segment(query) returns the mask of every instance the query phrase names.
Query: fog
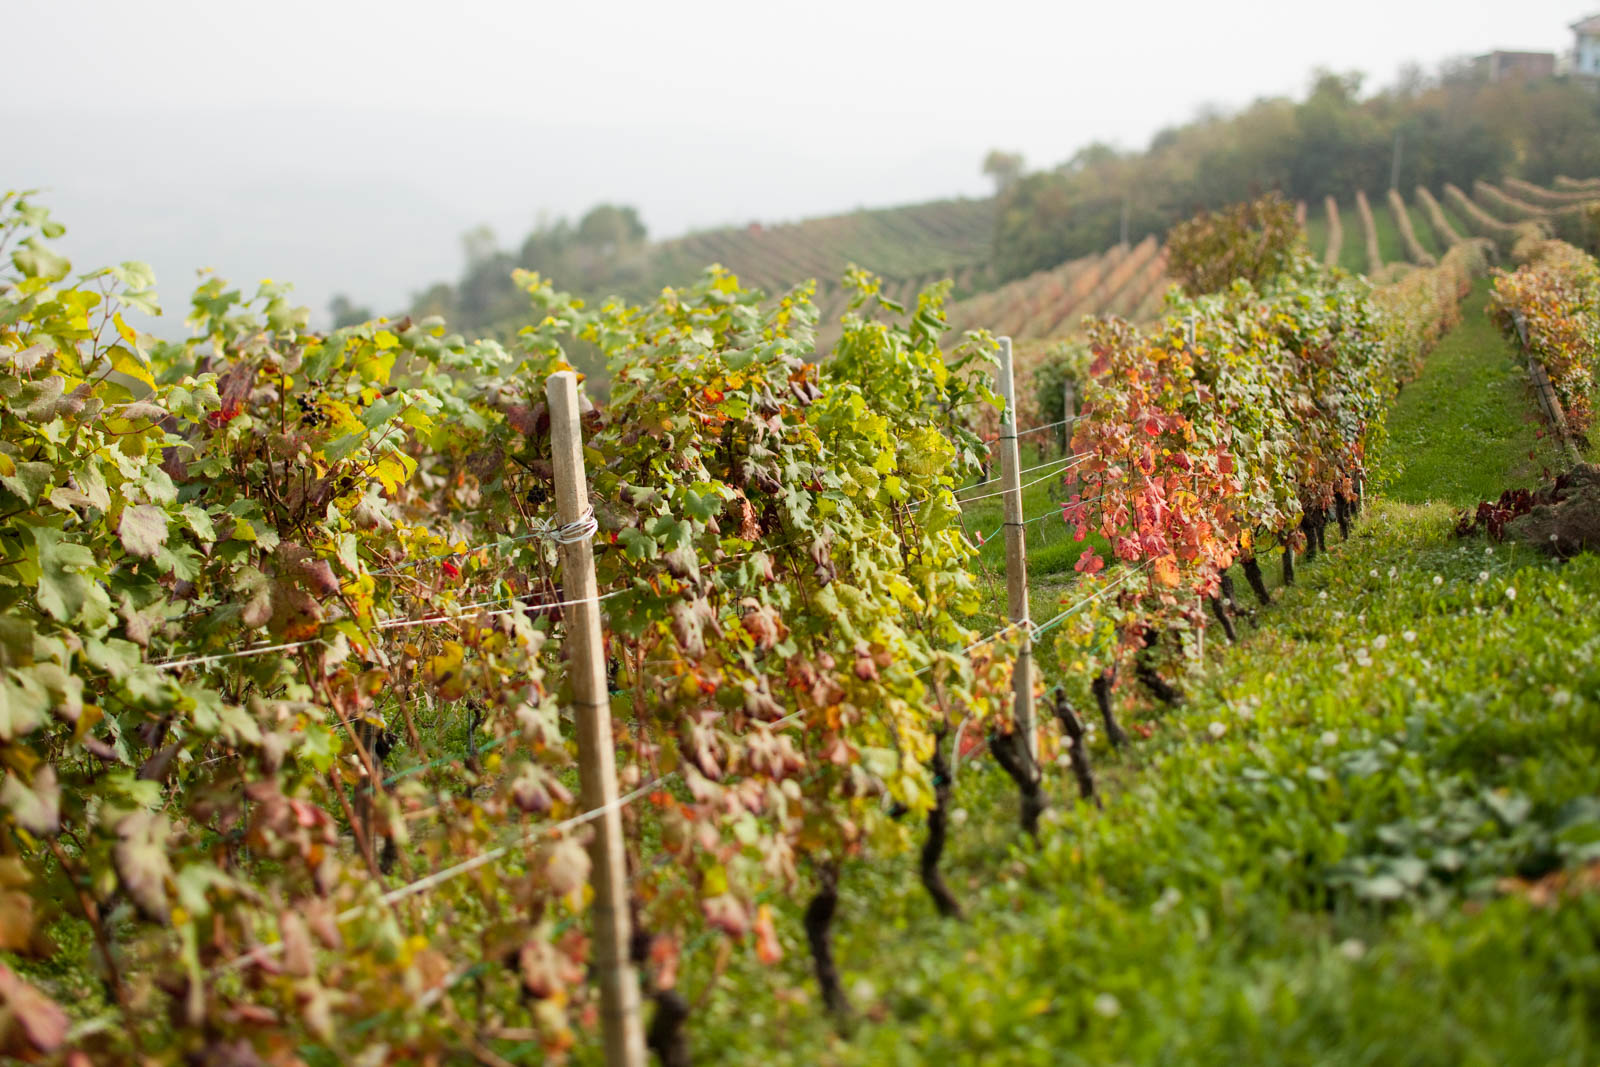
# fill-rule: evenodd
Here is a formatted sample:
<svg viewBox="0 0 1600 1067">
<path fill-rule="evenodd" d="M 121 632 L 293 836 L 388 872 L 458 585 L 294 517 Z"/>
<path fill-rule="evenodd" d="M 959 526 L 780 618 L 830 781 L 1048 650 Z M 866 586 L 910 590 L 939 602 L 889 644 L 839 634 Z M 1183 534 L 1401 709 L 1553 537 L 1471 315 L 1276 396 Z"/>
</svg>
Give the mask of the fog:
<svg viewBox="0 0 1600 1067">
<path fill-rule="evenodd" d="M 411 293 L 458 274 L 462 231 L 485 222 L 513 247 L 541 215 L 576 215 L 602 199 L 637 205 L 654 238 L 724 223 L 767 222 L 940 197 L 988 194 L 978 166 L 990 147 L 1023 151 L 1031 167 L 1055 164 L 1095 139 L 1133 148 L 1204 107 L 1236 107 L 1262 96 L 1302 93 L 1315 67 L 1367 71 L 1371 88 L 1392 80 L 1403 66 L 1499 48 L 1564 50 L 1583 8 L 1562 2 L 1421 4 L 1358 0 L 1340 5 L 1243 2 L 1104 4 L 1054 3 L 568 4 L 512 3 L 156 3 L 25 3 L 6 12 L 8 91 L 0 100 L 0 185 L 49 190 L 43 199 L 70 230 L 60 244 L 80 268 L 134 257 L 154 264 L 169 313 L 180 309 L 197 267 L 211 267 L 238 282 L 286 279 L 318 314 L 337 291 L 380 312 L 402 308 Z"/>
</svg>

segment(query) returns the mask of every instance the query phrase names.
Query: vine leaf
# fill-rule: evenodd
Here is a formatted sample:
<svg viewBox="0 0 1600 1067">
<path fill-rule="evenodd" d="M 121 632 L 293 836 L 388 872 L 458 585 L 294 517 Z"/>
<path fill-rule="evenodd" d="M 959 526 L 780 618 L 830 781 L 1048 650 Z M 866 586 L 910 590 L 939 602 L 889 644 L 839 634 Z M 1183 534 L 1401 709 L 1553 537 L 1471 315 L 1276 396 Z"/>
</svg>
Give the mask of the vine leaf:
<svg viewBox="0 0 1600 1067">
<path fill-rule="evenodd" d="M 519 954 L 519 962 L 524 984 L 530 995 L 541 1000 L 551 997 L 565 988 L 582 980 L 584 973 L 583 967 L 548 941 L 532 940 L 524 944 Z"/>
<path fill-rule="evenodd" d="M 145 504 L 130 506 L 123 511 L 119 524 L 119 536 L 124 547 L 130 554 L 143 559 L 151 559 L 166 542 L 168 535 L 167 515 L 163 510 L 153 505 Z"/>
<path fill-rule="evenodd" d="M 59 621 L 68 622 L 77 617 L 91 596 L 91 585 L 80 571 L 94 567 L 96 562 L 93 552 L 86 547 L 66 540 L 62 531 L 47 527 L 32 527 L 32 535 L 37 549 L 40 574 L 36 599 L 40 607 Z"/>
<path fill-rule="evenodd" d="M 66 1040 L 69 1024 L 69 1016 L 58 1004 L 11 971 L 4 963 L 0 963 L 0 1053 L 21 1056 L 30 1052 L 49 1053 L 60 1049 Z"/>
<path fill-rule="evenodd" d="M 553 846 L 546 863 L 546 875 L 551 889 L 557 894 L 563 896 L 576 892 L 586 884 L 590 871 L 591 863 L 586 849 L 575 839 L 568 837 Z"/>
<path fill-rule="evenodd" d="M 0 858 L 0 951 L 27 953 L 38 947 L 35 934 L 34 901 L 27 888 L 32 879 L 21 856 Z"/>
<path fill-rule="evenodd" d="M 758 958 L 762 963 L 770 966 L 780 961 L 783 957 L 783 951 L 777 935 L 770 908 L 765 903 L 758 907 L 755 921 L 753 927 L 756 938 L 756 947 Z"/>
<path fill-rule="evenodd" d="M 53 766 L 47 764 L 34 773 L 32 784 L 24 784 L 19 775 L 11 772 L 0 786 L 0 804 L 8 808 L 19 826 L 38 837 L 52 837 L 60 830 L 60 797 L 56 773 Z"/>
<path fill-rule="evenodd" d="M 315 636 L 319 631 L 323 613 L 316 599 L 309 593 L 302 589 L 280 583 L 271 591 L 272 612 L 270 620 L 270 628 L 273 633 L 291 641 L 305 640 Z"/>
<path fill-rule="evenodd" d="M 284 949 L 283 961 L 286 972 L 301 978 L 309 977 L 314 973 L 315 965 L 314 948 L 306 921 L 297 911 L 285 910 L 279 915 L 279 930 Z"/>
<path fill-rule="evenodd" d="M 742 938 L 749 928 L 750 918 L 744 905 L 730 893 L 723 893 L 706 898 L 701 901 L 702 910 L 708 924 L 735 938 Z"/>
<path fill-rule="evenodd" d="M 45 720 L 47 710 L 45 702 L 36 688 L 18 686 L 0 676 L 0 742 L 8 743 L 33 731 Z"/>
<path fill-rule="evenodd" d="M 164 816 L 154 812 L 140 811 L 124 815 L 116 825 L 118 841 L 113 851 L 113 860 L 118 877 L 139 908 L 151 919 L 164 922 L 169 914 L 165 881 L 174 873 L 165 848 L 169 827 Z"/>
<path fill-rule="evenodd" d="M 273 608 L 271 583 L 261 571 L 253 567 L 245 567 L 236 576 L 233 587 L 243 601 L 241 609 L 241 621 L 247 626 L 253 628 L 265 625 L 271 619 Z"/>
<path fill-rule="evenodd" d="M 43 462 L 25 462 L 16 464 L 15 474 L 0 477 L 0 482 L 5 488 L 19 497 L 29 506 L 36 504 L 45 489 L 52 484 L 54 476 L 54 465 Z"/>
</svg>

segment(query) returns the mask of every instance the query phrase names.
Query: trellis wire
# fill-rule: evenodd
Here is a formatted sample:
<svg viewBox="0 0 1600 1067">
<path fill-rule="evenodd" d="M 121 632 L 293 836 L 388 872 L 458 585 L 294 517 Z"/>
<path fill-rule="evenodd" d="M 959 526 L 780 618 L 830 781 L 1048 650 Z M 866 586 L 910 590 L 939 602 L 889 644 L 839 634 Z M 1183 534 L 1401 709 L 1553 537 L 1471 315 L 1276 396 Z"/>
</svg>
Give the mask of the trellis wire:
<svg viewBox="0 0 1600 1067">
<path fill-rule="evenodd" d="M 1062 516 L 1064 507 L 1068 505 L 1079 506 L 1090 504 L 1102 499 L 1111 494 L 1107 493 L 1085 500 L 1080 500 L 1075 503 L 1068 501 L 1049 511 L 1025 520 L 1021 525 L 1027 525 L 1039 522 L 1049 518 Z M 991 533 L 983 537 L 980 545 L 988 543 L 1006 527 L 1003 522 Z"/>
<path fill-rule="evenodd" d="M 1064 419 L 1018 431 L 1013 435 L 1008 435 L 1018 438 L 1024 437 L 1039 432 L 1077 421 L 1082 416 L 1072 416 Z M 994 441 L 988 442 L 991 448 Z"/>
<path fill-rule="evenodd" d="M 374 628 L 379 631 L 454 621 L 468 617 L 460 613 L 482 607 L 510 603 L 514 606 L 483 613 L 487 617 L 497 617 L 520 611 L 546 611 L 584 603 L 604 601 L 627 591 L 619 589 L 593 598 L 534 604 L 519 603 L 521 599 L 532 594 L 521 594 L 460 606 L 456 614 L 439 615 L 417 619 L 393 619 L 380 621 Z M 164 669 L 177 669 L 326 644 L 320 637 L 304 640 L 203 656 L 157 661 L 153 661 L 148 665 Z"/>
<path fill-rule="evenodd" d="M 1062 468 L 1022 484 L 1019 488 L 1025 489 L 1055 477 L 1076 466 L 1091 454 L 1085 453 L 1067 458 L 1075 461 Z M 999 490 L 989 493 L 980 495 L 975 497 L 957 498 L 955 502 L 961 506 L 983 500 L 1005 495 L 1009 490 Z"/>
<path fill-rule="evenodd" d="M 1018 472 L 1019 476 L 1064 463 L 1068 465 L 1061 467 L 1062 471 L 1069 469 L 1078 462 L 1093 454 L 1088 452 L 1058 457 L 1049 461 L 1032 466 Z M 1000 477 L 994 477 L 982 482 L 952 490 L 955 494 L 975 489 L 1000 481 Z M 1004 491 L 997 493 L 991 493 L 983 497 L 957 498 L 957 504 L 964 504 L 972 500 L 983 499 L 987 496 L 1002 495 Z M 1037 483 L 1030 481 L 1029 485 Z"/>
<path fill-rule="evenodd" d="M 1081 458 L 1091 453 L 1083 453 L 1066 456 L 1058 456 L 1053 459 L 1024 469 L 1018 472 L 1021 475 L 1028 474 L 1065 461 Z M 970 485 L 961 487 L 953 492 L 964 492 L 1001 481 L 999 477 L 995 477 Z"/>
</svg>

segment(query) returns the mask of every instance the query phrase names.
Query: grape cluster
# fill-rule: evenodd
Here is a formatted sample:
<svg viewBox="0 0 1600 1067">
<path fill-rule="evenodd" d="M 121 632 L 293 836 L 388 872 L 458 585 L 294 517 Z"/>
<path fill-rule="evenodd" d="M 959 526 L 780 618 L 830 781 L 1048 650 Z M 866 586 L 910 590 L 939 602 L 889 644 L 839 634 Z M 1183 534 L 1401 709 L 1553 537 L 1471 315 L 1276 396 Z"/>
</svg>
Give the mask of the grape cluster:
<svg viewBox="0 0 1600 1067">
<path fill-rule="evenodd" d="M 537 507 L 545 503 L 549 498 L 549 493 L 545 486 L 541 485 L 535 485 L 528 490 L 525 498 L 528 505 Z"/>
<path fill-rule="evenodd" d="M 312 383 L 314 387 L 311 391 L 295 395 L 295 402 L 299 410 L 301 424 L 307 428 L 316 428 L 324 425 L 328 422 L 326 413 L 322 410 L 320 396 L 321 392 L 320 388 L 314 388 L 318 383 Z"/>
</svg>

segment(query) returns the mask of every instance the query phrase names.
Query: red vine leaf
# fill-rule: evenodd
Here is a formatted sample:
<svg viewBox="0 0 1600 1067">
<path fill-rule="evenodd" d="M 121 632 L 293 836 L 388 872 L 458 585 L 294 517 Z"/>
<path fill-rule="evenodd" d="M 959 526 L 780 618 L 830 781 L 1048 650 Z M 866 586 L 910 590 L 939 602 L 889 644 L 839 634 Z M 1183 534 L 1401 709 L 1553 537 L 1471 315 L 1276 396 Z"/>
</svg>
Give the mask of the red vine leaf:
<svg viewBox="0 0 1600 1067">
<path fill-rule="evenodd" d="M 32 1059 L 32 1053 L 50 1053 L 59 1050 L 66 1040 L 70 1019 L 63 1008 L 10 970 L 4 963 L 0 963 L 0 1053 Z"/>
</svg>

